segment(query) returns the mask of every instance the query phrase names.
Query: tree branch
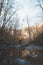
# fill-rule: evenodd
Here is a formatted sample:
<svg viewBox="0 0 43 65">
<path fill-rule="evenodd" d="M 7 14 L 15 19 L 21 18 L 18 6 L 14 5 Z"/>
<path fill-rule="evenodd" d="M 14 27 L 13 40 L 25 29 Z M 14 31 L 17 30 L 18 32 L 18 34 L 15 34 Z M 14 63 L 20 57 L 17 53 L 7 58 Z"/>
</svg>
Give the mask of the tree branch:
<svg viewBox="0 0 43 65">
<path fill-rule="evenodd" d="M 0 13 L 1 13 L 4 1 L 4 0 L 0 3 Z"/>
</svg>

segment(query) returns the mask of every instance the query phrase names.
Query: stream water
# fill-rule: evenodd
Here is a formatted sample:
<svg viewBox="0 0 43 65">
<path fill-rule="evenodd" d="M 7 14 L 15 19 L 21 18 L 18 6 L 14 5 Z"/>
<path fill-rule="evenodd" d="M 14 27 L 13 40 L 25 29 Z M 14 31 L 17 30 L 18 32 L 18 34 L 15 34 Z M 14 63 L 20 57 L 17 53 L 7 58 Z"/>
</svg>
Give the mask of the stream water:
<svg viewBox="0 0 43 65">
<path fill-rule="evenodd" d="M 4 56 L 0 54 L 0 65 L 43 65 L 43 54 L 42 54 L 41 58 L 42 57 L 41 59 L 42 59 L 42 61 L 39 61 L 39 62 L 33 62 L 35 60 L 31 61 L 31 60 L 27 60 L 19 57 L 17 58 L 13 56 Z M 37 49 L 37 50 L 40 50 L 40 48 L 43 50 L 43 47 L 38 47 L 33 45 L 32 46 L 27 46 L 26 49 L 29 49 L 32 50 L 32 49 Z M 0 52 L 3 52 L 8 47 L 4 45 L 4 46 L 0 45 Z M 40 59 L 38 57 L 37 55 L 33 55 L 33 58 L 35 59 L 35 58 L 37 59 L 38 58 L 38 60 L 37 61 Z M 21 46 L 16 46 L 17 48 Z M 39 57 L 41 57 L 39 56 Z M 13 47 L 13 46 L 12 46 Z M 10 48 L 10 47 L 9 47 Z M 40 54 L 39 54 L 40 55 Z M 31 59 L 31 58 L 30 59 Z"/>
</svg>

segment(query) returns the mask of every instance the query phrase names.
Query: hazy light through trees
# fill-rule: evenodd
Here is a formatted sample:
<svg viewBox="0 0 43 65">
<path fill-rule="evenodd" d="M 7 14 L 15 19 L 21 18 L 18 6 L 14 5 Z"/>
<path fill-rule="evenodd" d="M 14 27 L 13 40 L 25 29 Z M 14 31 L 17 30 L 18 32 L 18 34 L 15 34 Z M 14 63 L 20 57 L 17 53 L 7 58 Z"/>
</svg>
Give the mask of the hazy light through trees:
<svg viewBox="0 0 43 65">
<path fill-rule="evenodd" d="M 0 24 L 2 26 L 3 23 L 4 13 L 5 13 L 6 9 L 9 9 L 9 11 L 7 12 L 7 14 L 6 14 L 6 22 L 8 20 L 9 22 L 6 24 L 6 26 L 10 27 L 10 26 L 16 27 L 14 25 L 16 20 L 16 16 L 18 17 L 19 20 L 18 21 L 19 21 L 19 26 L 18 27 L 22 28 L 22 23 L 23 23 L 23 27 L 27 26 L 27 22 L 22 20 L 25 19 L 27 15 L 28 17 L 30 22 L 29 23 L 31 27 L 31 25 L 35 25 L 36 22 L 38 22 L 39 23 L 42 20 L 42 17 L 37 17 L 40 16 L 40 15 L 43 16 L 43 14 L 41 14 L 42 10 L 39 4 L 41 3 L 42 8 L 43 7 L 43 1 L 41 0 L 41 1 L 40 0 L 22 0 L 20 1 L 20 0 L 13 0 L 13 1 L 12 0 L 7 0 L 6 1 L 4 0 L 3 7 L 2 7 L 2 10 L 0 15 Z M 10 20 L 9 20 L 9 17 L 12 15 L 12 17 L 10 18 Z M 14 11 L 17 11 L 14 14 L 13 13 Z M 0 4 L 2 0 L 0 0 Z M 39 3 L 39 1 L 41 2 Z M 13 15 L 12 15 L 13 14 Z M 24 23 L 25 22 L 25 23 Z M 42 23 L 42 22 L 41 22 Z M 9 25 L 10 25 L 10 26 Z"/>
</svg>

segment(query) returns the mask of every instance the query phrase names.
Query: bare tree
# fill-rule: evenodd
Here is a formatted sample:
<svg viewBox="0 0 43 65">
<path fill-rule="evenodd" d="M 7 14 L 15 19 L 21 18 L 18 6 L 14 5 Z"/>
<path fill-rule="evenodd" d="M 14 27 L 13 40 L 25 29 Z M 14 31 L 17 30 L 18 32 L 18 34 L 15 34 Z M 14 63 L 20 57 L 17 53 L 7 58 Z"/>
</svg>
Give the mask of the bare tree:
<svg viewBox="0 0 43 65">
<path fill-rule="evenodd" d="M 18 39 L 17 35 L 18 37 L 17 33 L 17 29 L 19 26 L 19 18 L 17 14 L 16 17 L 16 21 L 14 25 L 14 39 L 17 44 L 18 42 L 17 37 Z"/>
<path fill-rule="evenodd" d="M 29 24 L 30 20 L 29 22 L 29 19 L 27 15 L 24 20 L 23 18 L 24 23 L 26 21 L 28 27 L 27 31 L 28 29 L 28 34 L 29 36 L 28 41 L 31 41 L 31 30 Z"/>
<path fill-rule="evenodd" d="M 2 0 L 0 3 L 0 15 L 1 13 L 2 9 L 4 1 L 5 0 Z"/>
<path fill-rule="evenodd" d="M 30 29 L 28 17 L 27 18 L 28 30 L 29 38 L 31 41 L 31 30 Z"/>
<path fill-rule="evenodd" d="M 36 27 L 36 36 L 39 34 L 38 29 L 38 23 L 37 25 L 38 22 L 35 23 Z"/>
<path fill-rule="evenodd" d="M 43 13 L 43 5 L 42 4 L 43 0 L 37 0 L 38 4 L 36 5 L 39 6 L 41 9 Z"/>
<path fill-rule="evenodd" d="M 37 15 L 37 17 L 41 18 L 39 17 L 43 18 L 43 0 L 37 0 L 36 8 L 37 7 L 39 7 L 41 11 L 39 15 Z"/>
<path fill-rule="evenodd" d="M 9 0 L 7 0 L 7 6 L 5 10 L 5 11 L 3 16 L 3 24 L 2 24 L 2 29 L 4 29 L 7 23 L 9 22 L 13 15 L 17 12 L 17 10 L 19 10 L 21 7 L 20 7 L 20 3 L 15 3 L 14 5 L 16 5 L 13 12 L 8 19 L 6 19 L 7 15 L 11 7 L 11 5 L 8 8 Z M 3 6 L 5 0 L 2 1 L 0 5 L 0 13 L 1 13 Z M 13 4 L 12 4 L 13 5 Z M 17 5 L 16 5 L 17 4 Z"/>
<path fill-rule="evenodd" d="M 1 30 L 0 31 L 1 31 L 1 33 L 0 32 L 1 36 L 3 39 L 1 39 L 3 41 L 4 38 L 4 33 L 5 33 L 4 29 L 8 23 L 9 26 L 11 25 L 12 26 L 12 24 L 9 25 L 9 23 L 12 23 L 12 20 L 14 19 L 15 16 L 16 16 L 16 13 L 22 7 L 21 3 L 18 2 L 15 2 L 16 0 L 1 0 L 1 2 L 0 2 L 0 22 L 3 25 L 1 26 Z M 13 25 L 15 21 L 15 34 L 16 34 L 16 27 L 17 27 L 17 24 L 19 24 L 17 23 L 17 18 L 16 21 L 15 20 L 13 21 Z M 5 1 L 7 1 L 6 4 Z M 13 1 L 14 1 L 14 4 L 13 4 Z M 1 22 L 2 22 L 2 23 Z M 14 40 L 15 40 L 15 39 Z"/>
</svg>

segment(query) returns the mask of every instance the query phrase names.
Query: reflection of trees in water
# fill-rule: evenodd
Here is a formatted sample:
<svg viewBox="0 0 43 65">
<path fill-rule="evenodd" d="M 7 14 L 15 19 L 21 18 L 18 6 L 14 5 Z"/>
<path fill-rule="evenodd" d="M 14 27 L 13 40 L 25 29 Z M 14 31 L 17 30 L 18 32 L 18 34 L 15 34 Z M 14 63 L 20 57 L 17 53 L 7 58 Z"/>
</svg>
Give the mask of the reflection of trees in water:
<svg viewBox="0 0 43 65">
<path fill-rule="evenodd" d="M 28 61 L 23 59 L 11 57 L 3 57 L 3 58 L 0 64 L 3 65 L 11 65 L 12 64 L 13 65 L 43 65 L 43 64 L 41 64 L 41 61 L 40 63 L 36 63 L 31 61 Z"/>
<path fill-rule="evenodd" d="M 43 65 L 43 53 L 42 53 L 43 51 L 41 51 L 39 50 L 38 52 L 37 50 L 27 50 L 27 49 L 21 49 L 21 46 L 20 49 L 19 48 L 18 46 L 14 47 L 11 45 L 12 46 L 6 49 L 5 50 L 3 49 L 3 50 L 0 56 L 2 63 L 5 63 L 8 64 L 9 61 L 9 65 L 15 63 L 15 61 L 18 63 L 18 65 L 20 65 L 20 64 L 23 65 L 24 64 L 25 65 L 24 61 L 22 63 L 21 60 L 25 59 L 25 60 L 28 60 L 28 62 L 30 62 L 31 65 L 32 65 L 33 62 L 33 65 L 37 64 L 36 65 Z M 20 60 L 18 61 L 18 59 L 16 61 L 15 58 L 19 58 Z M 19 50 L 22 52 L 20 53 Z M 21 57 L 22 59 L 20 59 Z M 21 63 L 19 64 L 19 62 Z M 36 63 L 34 64 L 34 63 Z M 24 48 L 24 47 L 23 47 Z M 27 62 L 27 61 L 26 61 Z M 23 64 L 22 64 L 23 63 Z M 29 64 L 29 63 L 28 63 Z M 41 64 L 42 63 L 42 64 Z M 3 65 L 3 64 L 2 64 Z M 27 65 L 27 64 L 26 65 Z"/>
</svg>

